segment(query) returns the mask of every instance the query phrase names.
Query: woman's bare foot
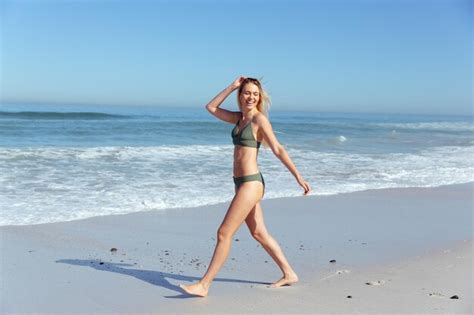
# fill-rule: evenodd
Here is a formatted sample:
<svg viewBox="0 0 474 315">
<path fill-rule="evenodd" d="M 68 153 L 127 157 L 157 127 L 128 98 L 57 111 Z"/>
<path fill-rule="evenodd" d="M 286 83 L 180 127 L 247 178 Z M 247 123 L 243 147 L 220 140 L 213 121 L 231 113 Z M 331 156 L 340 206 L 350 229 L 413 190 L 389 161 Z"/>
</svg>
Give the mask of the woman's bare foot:
<svg viewBox="0 0 474 315">
<path fill-rule="evenodd" d="M 285 275 L 280 279 L 271 285 L 269 286 L 273 288 L 284 286 L 287 285 L 291 285 L 297 282 L 298 282 L 298 277 L 295 272 L 291 274 Z"/>
<path fill-rule="evenodd" d="M 189 285 L 185 285 L 181 284 L 179 286 L 187 293 L 191 295 L 193 295 L 203 297 L 207 296 L 208 292 L 208 288 L 207 288 L 200 282 L 197 283 Z"/>
</svg>

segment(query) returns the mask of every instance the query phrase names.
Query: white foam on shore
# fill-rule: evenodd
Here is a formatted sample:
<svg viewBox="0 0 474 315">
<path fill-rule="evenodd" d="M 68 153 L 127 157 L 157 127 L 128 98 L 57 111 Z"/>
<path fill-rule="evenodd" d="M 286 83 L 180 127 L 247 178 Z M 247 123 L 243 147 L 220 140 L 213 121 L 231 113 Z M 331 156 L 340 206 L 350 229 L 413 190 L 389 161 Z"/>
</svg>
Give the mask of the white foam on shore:
<svg viewBox="0 0 474 315">
<path fill-rule="evenodd" d="M 0 149 L 0 225 L 21 225 L 74 220 L 101 215 L 130 213 L 138 211 L 193 207 L 230 201 L 234 193 L 232 177 L 232 146 L 193 145 L 189 146 L 67 148 L 42 148 Z M 372 189 L 396 187 L 431 187 L 443 185 L 465 183 L 474 181 L 474 147 L 453 147 L 437 147 L 413 153 L 390 153 L 368 154 L 320 152 L 308 149 L 288 149 L 289 154 L 307 181 L 313 186 L 314 194 L 325 195 Z M 259 162 L 266 184 L 266 198 L 301 196 L 302 191 L 292 176 L 270 150 L 261 150 Z"/>
</svg>

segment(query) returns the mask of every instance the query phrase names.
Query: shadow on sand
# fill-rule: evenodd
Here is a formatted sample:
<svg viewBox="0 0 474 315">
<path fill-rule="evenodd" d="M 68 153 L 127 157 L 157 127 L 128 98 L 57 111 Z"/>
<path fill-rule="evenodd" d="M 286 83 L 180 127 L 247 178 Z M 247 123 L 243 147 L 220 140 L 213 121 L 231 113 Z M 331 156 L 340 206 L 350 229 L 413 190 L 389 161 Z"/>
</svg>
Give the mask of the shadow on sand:
<svg viewBox="0 0 474 315">
<path fill-rule="evenodd" d="M 189 276 L 170 273 L 157 271 L 122 268 L 134 266 L 133 264 L 104 262 L 100 260 L 92 260 L 88 259 L 84 260 L 78 259 L 61 259 L 56 261 L 56 263 L 61 263 L 79 266 L 85 266 L 93 268 L 97 270 L 119 273 L 120 274 L 131 276 L 154 285 L 163 287 L 180 293 L 179 295 L 171 296 L 163 296 L 166 298 L 187 298 L 194 297 L 187 294 L 178 286 L 170 283 L 167 279 L 172 279 L 176 280 L 193 282 L 199 280 L 201 278 Z M 214 281 L 239 283 L 254 284 L 270 284 L 270 283 L 237 279 L 223 278 L 215 278 Z"/>
</svg>

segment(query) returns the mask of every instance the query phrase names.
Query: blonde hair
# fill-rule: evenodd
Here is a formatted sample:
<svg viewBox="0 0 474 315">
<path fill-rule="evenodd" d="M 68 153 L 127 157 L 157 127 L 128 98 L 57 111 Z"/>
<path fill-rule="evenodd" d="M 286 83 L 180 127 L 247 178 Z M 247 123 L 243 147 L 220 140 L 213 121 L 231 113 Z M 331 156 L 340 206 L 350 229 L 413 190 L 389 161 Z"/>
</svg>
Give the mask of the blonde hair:
<svg viewBox="0 0 474 315">
<path fill-rule="evenodd" d="M 259 91 L 259 100 L 256 106 L 258 111 L 264 115 L 268 118 L 268 113 L 271 103 L 270 97 L 269 96 L 267 92 L 263 89 L 262 85 L 258 79 L 252 78 L 245 78 L 241 83 L 241 84 L 238 90 L 237 96 L 237 100 L 239 105 L 239 109 L 241 109 L 242 105 L 240 102 L 240 96 L 245 85 L 250 83 L 255 85 L 258 87 Z M 265 139 L 262 139 L 262 145 L 266 148 L 270 147 L 269 146 Z"/>
</svg>

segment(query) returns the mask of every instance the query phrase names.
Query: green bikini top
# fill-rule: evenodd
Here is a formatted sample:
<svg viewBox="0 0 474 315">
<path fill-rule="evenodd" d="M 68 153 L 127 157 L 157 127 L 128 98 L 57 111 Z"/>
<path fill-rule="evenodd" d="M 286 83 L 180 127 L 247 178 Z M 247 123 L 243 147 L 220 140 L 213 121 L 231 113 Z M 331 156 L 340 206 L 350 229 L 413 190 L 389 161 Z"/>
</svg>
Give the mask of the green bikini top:
<svg viewBox="0 0 474 315">
<path fill-rule="evenodd" d="M 253 134 L 252 130 L 251 126 L 250 128 L 251 123 L 247 123 L 247 125 L 243 127 L 240 133 L 238 131 L 238 126 L 240 119 L 239 119 L 237 123 L 233 129 L 231 134 L 233 142 L 234 145 L 238 145 L 242 146 L 251 147 L 259 149 L 261 142 L 256 141 Z"/>
</svg>

